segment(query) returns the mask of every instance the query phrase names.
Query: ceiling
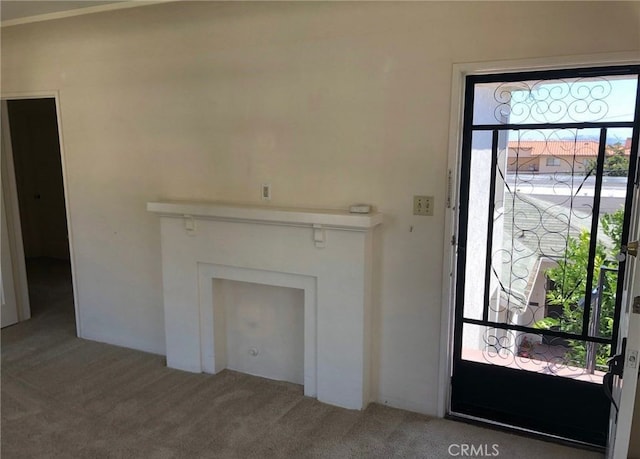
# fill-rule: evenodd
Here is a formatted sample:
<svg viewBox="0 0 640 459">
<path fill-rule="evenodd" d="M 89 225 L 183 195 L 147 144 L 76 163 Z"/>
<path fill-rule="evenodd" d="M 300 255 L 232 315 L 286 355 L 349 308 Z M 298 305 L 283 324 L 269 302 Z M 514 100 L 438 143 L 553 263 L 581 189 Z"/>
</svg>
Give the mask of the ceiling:
<svg viewBox="0 0 640 459">
<path fill-rule="evenodd" d="M 90 7 L 102 6 L 110 4 L 123 3 L 122 1 L 101 1 L 97 0 L 83 1 L 61 1 L 55 0 L 43 1 L 21 0 L 2 0 L 0 3 L 0 17 L 2 21 L 18 20 L 45 14 L 65 12 Z"/>
</svg>

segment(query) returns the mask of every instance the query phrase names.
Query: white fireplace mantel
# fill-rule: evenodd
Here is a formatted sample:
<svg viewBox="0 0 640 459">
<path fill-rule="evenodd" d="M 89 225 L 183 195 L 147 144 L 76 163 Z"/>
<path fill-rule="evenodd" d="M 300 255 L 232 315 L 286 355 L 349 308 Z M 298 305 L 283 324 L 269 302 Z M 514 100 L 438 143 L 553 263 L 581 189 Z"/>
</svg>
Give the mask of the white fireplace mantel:
<svg viewBox="0 0 640 459">
<path fill-rule="evenodd" d="M 381 213 L 354 214 L 344 211 L 265 207 L 215 203 L 166 201 L 147 203 L 147 210 L 160 215 L 167 364 L 173 368 L 196 372 L 216 373 L 226 367 L 224 318 L 213 281 L 221 279 L 304 290 L 304 395 L 316 397 L 321 401 L 348 408 L 363 409 L 369 403 L 371 320 L 371 289 L 374 253 L 373 231 L 382 221 Z"/>
<path fill-rule="evenodd" d="M 321 225 L 326 227 L 356 230 L 369 230 L 382 222 L 382 214 L 378 213 L 362 214 L 356 214 L 340 210 L 327 210 L 258 206 L 243 205 L 224 203 L 191 202 L 171 201 L 149 202 L 146 210 L 166 216 L 187 216 L 195 218 L 219 220 L 254 222 L 269 224 L 282 224 L 303 226 L 308 225 Z"/>
</svg>

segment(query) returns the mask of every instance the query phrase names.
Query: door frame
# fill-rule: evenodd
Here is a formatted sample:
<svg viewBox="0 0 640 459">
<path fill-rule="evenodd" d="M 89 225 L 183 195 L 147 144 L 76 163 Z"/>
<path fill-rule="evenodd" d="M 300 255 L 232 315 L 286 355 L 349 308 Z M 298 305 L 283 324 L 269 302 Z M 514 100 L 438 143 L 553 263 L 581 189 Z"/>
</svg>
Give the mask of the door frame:
<svg viewBox="0 0 640 459">
<path fill-rule="evenodd" d="M 627 351 L 624 357 L 623 370 L 623 378 L 614 382 L 612 394 L 617 403 L 617 409 L 611 406 L 611 417 L 609 423 L 609 435 L 613 434 L 613 438 L 609 438 L 606 454 L 606 459 L 626 459 L 629 449 L 638 381 L 638 362 L 629 357 L 631 352 L 640 350 L 640 315 L 632 310 L 633 299 L 640 296 L 640 258 L 633 259 L 633 268 L 628 270 L 625 274 L 628 288 L 624 293 L 622 300 L 622 310 L 621 317 L 626 322 L 621 322 L 621 332 L 624 323 L 626 328 L 626 347 Z M 640 239 L 640 191 L 636 186 L 634 190 L 635 198 L 631 212 L 631 220 L 629 232 L 629 241 Z M 618 341 L 625 336 L 620 332 Z M 614 417 L 618 417 L 614 424 Z"/>
<path fill-rule="evenodd" d="M 75 253 L 74 248 L 68 179 L 67 163 L 65 154 L 61 112 L 60 93 L 56 90 L 48 91 L 34 91 L 15 93 L 0 93 L 0 99 L 7 117 L 3 121 L 2 130 L 10 134 L 8 130 L 10 122 L 7 107 L 7 101 L 12 100 L 38 99 L 45 98 L 54 99 L 55 105 L 63 184 L 69 250 L 76 329 L 76 336 L 81 337 L 81 325 L 77 283 Z M 3 147 L 6 154 L 8 181 L 2 183 L 2 192 L 7 194 L 9 202 L 7 210 L 7 222 L 13 230 L 14 237 L 11 243 L 14 255 L 14 272 L 18 273 L 17 286 L 28 294 L 24 250 L 21 229 L 21 222 L 18 203 L 18 194 L 13 157 L 13 151 L 9 135 L 4 135 Z M 19 321 L 28 320 L 31 314 L 27 296 L 27 300 L 19 309 Z"/>
<path fill-rule="evenodd" d="M 464 100 L 466 87 L 465 80 L 467 76 L 534 71 L 540 71 L 590 67 L 640 64 L 640 52 L 613 53 L 498 61 L 459 63 L 452 64 L 451 101 L 448 144 L 445 225 L 443 251 L 440 358 L 438 377 L 438 392 L 437 415 L 442 418 L 449 413 L 451 390 L 455 304 L 457 228 L 459 220 L 458 197 L 459 193 L 464 107 Z"/>
</svg>

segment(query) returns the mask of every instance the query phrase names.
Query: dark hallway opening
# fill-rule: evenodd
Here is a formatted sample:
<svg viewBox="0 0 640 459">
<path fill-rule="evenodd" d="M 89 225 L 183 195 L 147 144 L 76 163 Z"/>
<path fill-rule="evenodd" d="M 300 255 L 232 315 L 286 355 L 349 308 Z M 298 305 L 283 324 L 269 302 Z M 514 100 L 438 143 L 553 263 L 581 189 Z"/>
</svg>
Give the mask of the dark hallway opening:
<svg viewBox="0 0 640 459">
<path fill-rule="evenodd" d="M 52 313 L 61 313 L 70 318 L 74 317 L 73 295 L 67 222 L 60 143 L 55 98 L 50 98 L 7 100 L 7 105 L 22 236 L 27 272 L 31 317 Z"/>
</svg>

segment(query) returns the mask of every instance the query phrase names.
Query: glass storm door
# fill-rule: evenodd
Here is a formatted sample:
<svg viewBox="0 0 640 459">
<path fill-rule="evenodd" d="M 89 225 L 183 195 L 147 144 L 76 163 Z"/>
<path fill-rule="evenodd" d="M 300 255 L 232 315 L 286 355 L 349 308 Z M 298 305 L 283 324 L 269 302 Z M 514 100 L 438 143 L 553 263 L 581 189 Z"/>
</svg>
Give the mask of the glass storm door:
<svg viewBox="0 0 640 459">
<path fill-rule="evenodd" d="M 456 269 L 454 344 L 450 413 L 455 416 L 472 418 L 598 446 L 606 445 L 611 404 L 602 388 L 609 357 L 615 354 L 625 278 L 625 256 L 638 160 L 639 66 L 473 76 L 466 78 L 464 126 L 460 176 L 458 243 Z"/>
</svg>

